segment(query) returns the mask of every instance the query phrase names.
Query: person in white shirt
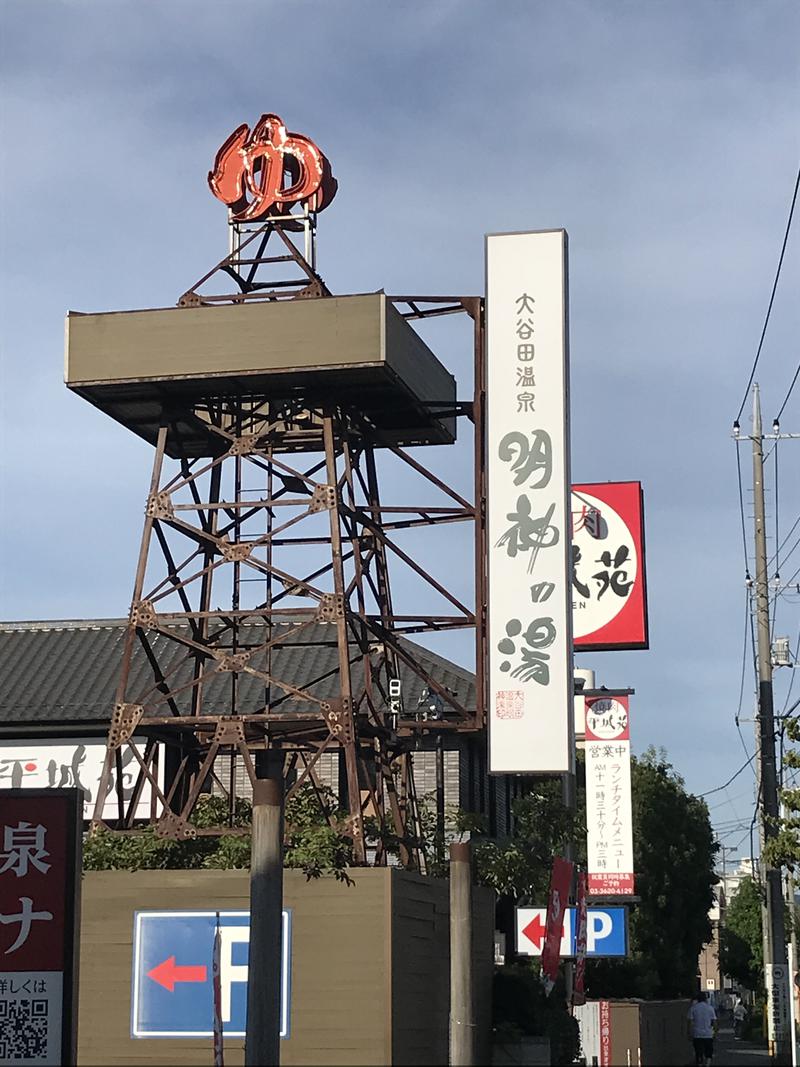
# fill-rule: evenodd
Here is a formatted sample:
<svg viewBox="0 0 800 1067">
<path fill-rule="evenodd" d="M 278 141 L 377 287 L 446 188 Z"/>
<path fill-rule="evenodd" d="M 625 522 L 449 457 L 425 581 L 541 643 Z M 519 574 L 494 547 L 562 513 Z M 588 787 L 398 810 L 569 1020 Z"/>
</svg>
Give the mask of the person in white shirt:
<svg viewBox="0 0 800 1067">
<path fill-rule="evenodd" d="M 712 1064 L 714 1052 L 714 1038 L 717 1028 L 717 1017 L 714 1009 L 708 1002 L 706 993 L 700 992 L 696 996 L 688 1012 L 687 1019 L 689 1034 L 694 1046 L 695 1056 L 695 1064 L 699 1067 Z"/>
<path fill-rule="evenodd" d="M 734 1038 L 737 1040 L 741 1038 L 743 1028 L 747 1015 L 747 1010 L 743 1002 L 741 997 L 737 994 L 733 1009 L 734 1033 Z"/>
</svg>

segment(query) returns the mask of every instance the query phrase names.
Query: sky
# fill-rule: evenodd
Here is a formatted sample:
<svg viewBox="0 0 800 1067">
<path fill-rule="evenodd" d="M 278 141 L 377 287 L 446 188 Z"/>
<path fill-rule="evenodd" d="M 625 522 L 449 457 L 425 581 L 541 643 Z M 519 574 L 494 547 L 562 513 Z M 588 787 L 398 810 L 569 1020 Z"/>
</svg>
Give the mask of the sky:
<svg viewBox="0 0 800 1067">
<path fill-rule="evenodd" d="M 563 227 L 569 232 L 573 480 L 641 480 L 645 490 L 651 649 L 581 655 L 577 665 L 596 668 L 599 685 L 631 687 L 634 750 L 662 746 L 693 792 L 714 790 L 735 775 L 752 751 L 753 673 L 747 650 L 745 571 L 732 423 L 740 407 L 769 301 L 798 164 L 798 50 L 800 9 L 794 2 L 516 2 L 331 0 L 252 3 L 5 0 L 0 4 L 2 403 L 0 619 L 120 618 L 128 612 L 152 449 L 63 387 L 64 313 L 169 306 L 228 250 L 224 209 L 207 190 L 206 175 L 218 146 L 236 126 L 270 110 L 323 147 L 340 185 L 336 200 L 319 219 L 319 268 L 332 292 L 483 293 L 485 233 Z M 769 427 L 798 363 L 800 222 L 795 220 L 757 373 Z M 748 768 L 707 798 L 721 839 L 747 853 L 754 777 Z M 779 544 L 800 513 L 800 440 L 778 447 Z M 785 589 L 778 598 L 774 633 L 800 640 L 800 597 Z M 749 441 L 741 452 L 747 541 L 752 541 Z M 784 668 L 775 674 L 778 710 L 800 696 Z M 800 385 L 783 411 L 782 430 L 800 432 Z M 439 356 L 460 377 L 466 351 L 444 339 Z M 775 537 L 774 454 L 767 467 L 771 544 Z M 458 482 L 462 452 L 435 458 Z M 785 579 L 800 566 L 800 547 L 779 567 Z M 465 648 L 452 644 L 446 654 L 467 663 Z M 780 558 L 795 546 L 797 526 Z M 749 432 L 749 399 L 741 429 Z"/>
</svg>

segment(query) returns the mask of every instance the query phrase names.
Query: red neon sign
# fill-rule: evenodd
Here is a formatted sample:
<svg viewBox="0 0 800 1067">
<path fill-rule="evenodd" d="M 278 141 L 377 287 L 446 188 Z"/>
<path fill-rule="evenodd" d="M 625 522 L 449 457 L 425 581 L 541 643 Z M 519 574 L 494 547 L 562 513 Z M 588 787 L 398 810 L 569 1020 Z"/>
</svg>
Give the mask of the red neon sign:
<svg viewBox="0 0 800 1067">
<path fill-rule="evenodd" d="M 336 193 L 337 185 L 326 157 L 312 141 L 299 134 L 288 132 L 282 120 L 275 114 L 263 114 L 251 132 L 248 124 L 242 124 L 230 135 L 217 152 L 213 170 L 209 172 L 208 181 L 213 194 L 230 208 L 235 221 L 254 222 L 276 214 L 286 214 L 294 203 L 307 204 L 310 210 L 317 211 L 328 205 Z"/>
</svg>

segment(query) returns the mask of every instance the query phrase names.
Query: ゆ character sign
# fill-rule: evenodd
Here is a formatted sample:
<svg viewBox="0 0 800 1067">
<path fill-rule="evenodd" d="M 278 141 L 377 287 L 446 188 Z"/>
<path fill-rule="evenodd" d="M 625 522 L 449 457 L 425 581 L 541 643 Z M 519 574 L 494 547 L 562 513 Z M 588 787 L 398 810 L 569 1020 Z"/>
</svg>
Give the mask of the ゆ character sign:
<svg viewBox="0 0 800 1067">
<path fill-rule="evenodd" d="M 223 144 L 217 153 L 213 169 L 208 176 L 209 186 L 216 197 L 230 207 L 234 221 L 254 222 L 276 214 L 286 214 L 295 203 L 306 203 L 311 211 L 322 210 L 333 198 L 338 188 L 328 160 L 312 141 L 299 134 L 288 132 L 282 120 L 275 114 L 263 114 L 251 132 L 247 124 L 240 125 Z"/>
</svg>

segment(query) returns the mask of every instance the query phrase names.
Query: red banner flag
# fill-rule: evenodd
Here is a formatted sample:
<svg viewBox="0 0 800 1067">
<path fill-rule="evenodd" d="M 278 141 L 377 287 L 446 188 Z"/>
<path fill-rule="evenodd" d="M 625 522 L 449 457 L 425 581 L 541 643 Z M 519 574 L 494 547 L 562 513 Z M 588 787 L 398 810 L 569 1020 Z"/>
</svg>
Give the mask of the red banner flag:
<svg viewBox="0 0 800 1067">
<path fill-rule="evenodd" d="M 553 864 L 547 910 L 545 941 L 541 958 L 542 971 L 549 991 L 557 978 L 560 955 L 560 945 L 562 937 L 565 914 L 568 902 L 574 867 L 573 863 L 555 856 Z"/>
<path fill-rule="evenodd" d="M 217 913 L 212 959 L 213 1009 L 213 1029 L 214 1067 L 224 1067 L 223 1028 L 221 1005 L 221 940 L 219 920 L 219 913 Z"/>
<path fill-rule="evenodd" d="M 582 871 L 578 873 L 577 886 L 577 898 L 576 921 L 577 925 L 576 944 L 576 966 L 572 1001 L 573 1005 L 581 1005 L 586 1003 L 585 990 L 585 979 L 587 936 L 587 874 Z"/>
</svg>

